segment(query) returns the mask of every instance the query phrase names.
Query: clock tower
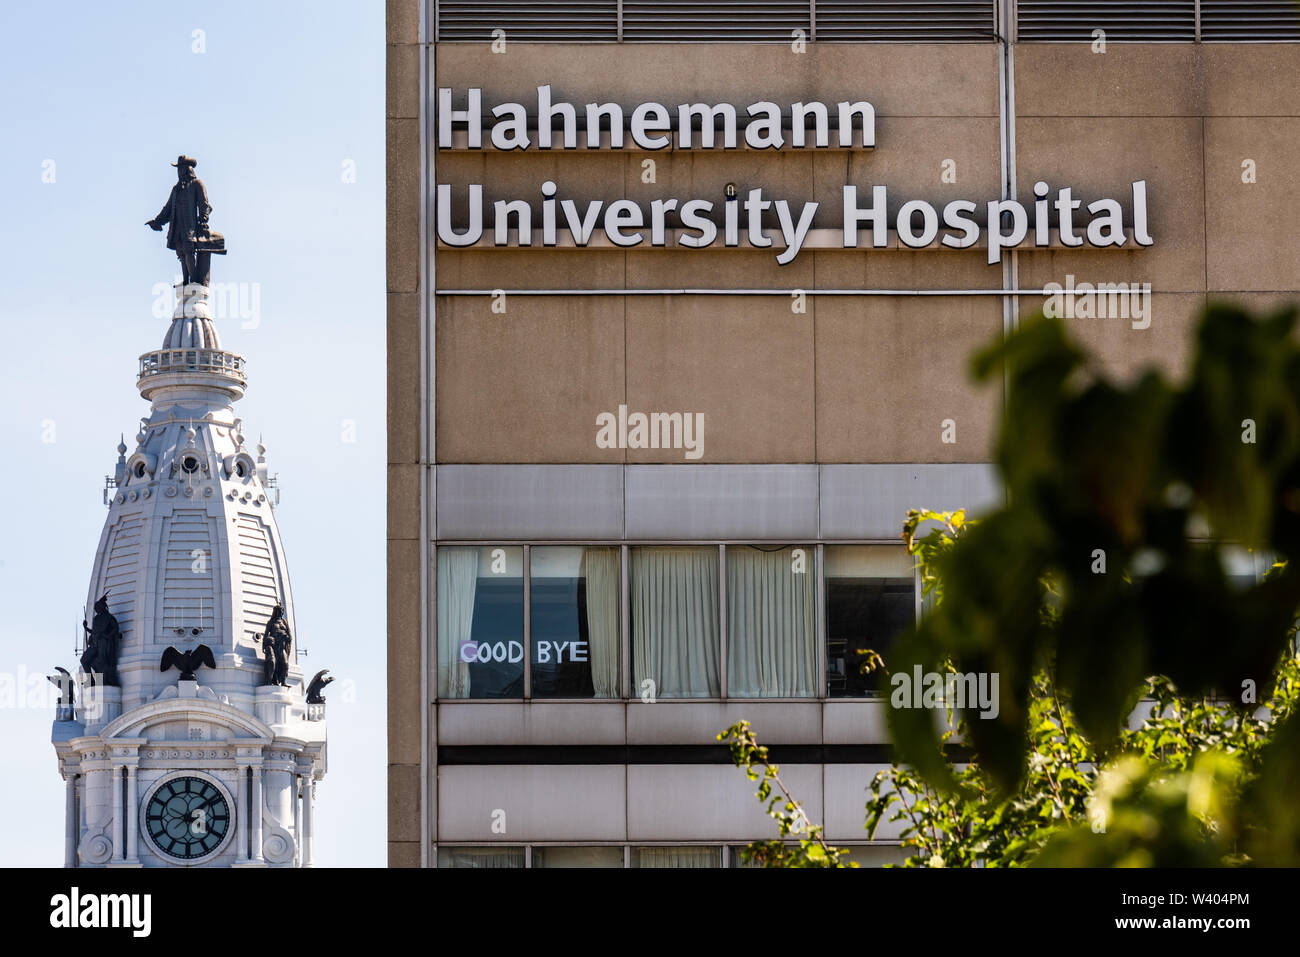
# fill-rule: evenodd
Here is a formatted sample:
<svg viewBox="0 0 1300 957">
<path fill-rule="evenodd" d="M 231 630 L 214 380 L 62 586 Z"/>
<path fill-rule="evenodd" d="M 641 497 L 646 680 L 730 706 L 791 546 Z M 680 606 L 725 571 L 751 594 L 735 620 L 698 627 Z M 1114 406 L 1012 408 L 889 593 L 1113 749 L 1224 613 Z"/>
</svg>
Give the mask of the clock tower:
<svg viewBox="0 0 1300 957">
<path fill-rule="evenodd" d="M 196 224 L 176 243 L 191 257 L 172 320 L 159 348 L 140 356 L 137 387 L 151 409 L 141 420 L 133 449 L 119 443 L 115 473 L 106 483 L 107 514 L 90 577 L 79 672 L 56 679 L 64 693 L 51 735 L 66 788 L 65 867 L 312 866 L 314 788 L 326 771 L 325 672 L 308 682 L 301 667 L 288 569 L 273 510 L 278 495 L 260 442 L 251 450 L 233 405 L 246 391 L 245 360 L 223 347 L 211 314 L 206 256 L 224 252 L 224 239 L 207 229 L 206 193 L 202 195 Z"/>
</svg>

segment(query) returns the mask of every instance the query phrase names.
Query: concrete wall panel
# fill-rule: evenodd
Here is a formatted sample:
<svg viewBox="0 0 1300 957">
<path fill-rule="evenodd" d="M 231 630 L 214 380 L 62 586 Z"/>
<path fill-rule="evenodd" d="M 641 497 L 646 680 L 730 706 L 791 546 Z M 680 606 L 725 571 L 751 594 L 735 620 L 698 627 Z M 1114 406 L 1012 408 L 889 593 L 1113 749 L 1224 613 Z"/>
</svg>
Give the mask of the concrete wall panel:
<svg viewBox="0 0 1300 957">
<path fill-rule="evenodd" d="M 472 841 L 486 843 L 519 843 L 526 840 L 549 841 L 620 841 L 627 836 L 625 772 L 622 766 L 558 765 L 501 765 L 439 767 L 438 839 L 442 841 Z M 492 829 L 497 811 L 504 811 L 504 831 Z"/>
<path fill-rule="evenodd" d="M 1083 117 L 1145 116 L 1150 117 L 1197 116 L 1203 108 L 1205 93 L 1199 48 L 1191 44 L 1108 44 L 1105 53 L 1093 53 L 1091 41 L 1074 44 L 1018 44 L 1015 48 L 1015 104 L 1018 118 L 1041 116 Z"/>
<path fill-rule="evenodd" d="M 1002 396 L 1000 381 L 976 388 L 969 380 L 969 358 L 975 351 L 997 340 L 1003 325 L 1001 302 L 995 297 L 914 298 L 824 298 L 817 302 L 817 459 L 824 462 L 985 462 L 990 454 L 993 416 Z M 957 422 L 956 443 L 944 442 L 945 419 Z"/>
<path fill-rule="evenodd" d="M 438 537 L 443 540 L 582 539 L 607 540 L 621 538 L 623 523 L 623 474 L 620 466 L 589 465 L 523 466 L 444 466 L 438 469 Z"/>
<path fill-rule="evenodd" d="M 463 702 L 443 701 L 438 704 L 438 731 L 440 746 L 575 745 L 621 746 L 626 742 L 624 712 L 627 706 L 620 702 Z"/>
<path fill-rule="evenodd" d="M 1205 129 L 1205 178 L 1207 234 L 1206 266 L 1211 290 L 1293 290 L 1300 279 L 1297 269 L 1300 255 L 1300 159 L 1296 146 L 1300 139 L 1300 116 L 1278 117 L 1207 118 Z M 1243 162 L 1253 160 L 1254 183 L 1243 182 Z"/>
<path fill-rule="evenodd" d="M 825 810 L 824 820 L 828 841 L 856 841 L 866 839 L 867 833 L 864 828 L 866 818 L 865 805 L 870 796 L 869 786 L 876 772 L 887 769 L 887 765 L 866 764 L 862 765 L 828 765 L 824 768 Z M 876 840 L 897 839 L 902 827 L 901 823 L 882 822 L 875 835 Z"/>
<path fill-rule="evenodd" d="M 627 471 L 626 532 L 628 539 L 678 540 L 743 538 L 797 542 L 813 539 L 817 533 L 817 470 L 815 466 L 783 465 L 744 467 L 685 465 L 628 467 Z"/>
<path fill-rule="evenodd" d="M 623 340 L 623 310 L 618 300 L 597 298 L 553 299 L 534 297 L 510 297 L 504 314 L 493 313 L 488 297 L 439 299 L 437 407 L 438 460 L 442 462 L 619 462 L 622 452 L 595 448 L 596 415 L 603 410 L 615 410 L 624 393 Z"/>
<path fill-rule="evenodd" d="M 821 526 L 823 538 L 848 540 L 863 539 L 898 540 L 907 509 L 926 508 L 941 511 L 966 508 L 973 514 L 1001 505 L 1003 499 L 996 470 L 992 465 L 970 464 L 951 466 L 927 465 L 827 465 L 821 466 L 820 483 Z"/>
<path fill-rule="evenodd" d="M 679 840 L 746 841 L 775 838 L 778 834 L 776 823 L 766 813 L 765 806 L 755 798 L 755 783 L 748 780 L 742 770 L 728 765 L 643 765 L 627 767 L 627 803 L 628 836 L 631 841 L 668 841 Z M 804 807 L 810 819 L 815 822 L 822 817 L 821 768 L 817 766 L 783 764 L 781 768 L 782 779 Z"/>
<path fill-rule="evenodd" d="M 704 462 L 810 462 L 814 453 L 813 438 L 807 425 L 813 416 L 814 369 L 811 315 L 792 313 L 790 302 L 783 297 L 635 297 L 625 300 L 627 323 L 627 404 L 632 411 L 703 412 L 705 420 Z M 628 462 L 685 462 L 682 450 L 628 450 Z M 603 409 L 616 407 L 607 397 Z"/>
<path fill-rule="evenodd" d="M 690 744 L 699 745 L 715 744 L 717 734 L 740 720 L 749 720 L 755 734 L 762 744 L 815 744 L 821 741 L 821 705 L 815 702 L 780 702 L 742 701 L 698 703 L 666 700 L 650 704 L 632 702 L 627 706 L 627 743 L 634 745 Z"/>
</svg>

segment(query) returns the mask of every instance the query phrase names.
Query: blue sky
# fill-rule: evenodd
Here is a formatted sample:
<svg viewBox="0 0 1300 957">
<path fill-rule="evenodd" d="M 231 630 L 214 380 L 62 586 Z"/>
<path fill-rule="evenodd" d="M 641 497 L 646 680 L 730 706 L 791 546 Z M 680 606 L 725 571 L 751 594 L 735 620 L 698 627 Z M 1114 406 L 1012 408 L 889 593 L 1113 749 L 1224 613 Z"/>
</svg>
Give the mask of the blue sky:
<svg viewBox="0 0 1300 957">
<path fill-rule="evenodd" d="M 74 666 L 72 648 L 105 511 L 101 498 L 104 476 L 113 472 L 120 432 L 131 439 L 148 407 L 134 387 L 137 356 L 158 346 L 168 321 L 154 316 L 155 284 L 171 281 L 179 266 L 160 235 L 144 226 L 168 197 L 178 153 L 195 156 L 213 208 L 211 225 L 226 236 L 230 255 L 213 259 L 213 281 L 258 284 L 259 315 L 218 321 L 224 345 L 248 358 L 249 390 L 236 406 L 251 440 L 261 433 L 284 493 L 277 515 L 289 562 L 299 641 L 309 652 L 304 669 L 331 668 L 329 773 L 318 790 L 316 860 L 321 865 L 382 865 L 385 860 L 385 599 L 384 5 L 379 0 L 186 3 L 139 0 L 128 4 L 5 1 L 0 10 L 0 313 L 6 348 L 0 391 L 0 671 L 12 676 Z M 61 866 L 63 787 L 49 740 L 50 711 L 0 707 L 0 865 Z M 355 182 L 343 182 L 346 163 L 355 165 Z M 197 29 L 206 50 L 195 53 Z"/>
</svg>

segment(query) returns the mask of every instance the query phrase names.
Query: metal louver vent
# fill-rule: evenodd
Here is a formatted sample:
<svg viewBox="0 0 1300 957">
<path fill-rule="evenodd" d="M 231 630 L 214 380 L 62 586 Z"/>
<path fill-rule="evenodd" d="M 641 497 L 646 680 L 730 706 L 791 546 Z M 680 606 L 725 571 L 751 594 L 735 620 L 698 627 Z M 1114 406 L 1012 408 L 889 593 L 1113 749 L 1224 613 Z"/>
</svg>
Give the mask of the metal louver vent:
<svg viewBox="0 0 1300 957">
<path fill-rule="evenodd" d="M 937 2 L 911 2 L 907 0 L 816 0 L 816 39 L 823 42 L 881 40 L 921 42 L 991 40 L 995 38 L 994 0 L 941 0 Z"/>
<path fill-rule="evenodd" d="M 1196 38 L 1196 4 L 1193 0 L 1082 0 L 1071 2 L 1051 2 L 1047 0 L 1018 0 L 1018 40 L 1023 41 L 1050 41 L 1091 42 L 1095 30 L 1104 30 L 1107 42 L 1193 42 Z"/>
<path fill-rule="evenodd" d="M 806 38 L 811 34 L 811 9 L 806 0 L 674 0 L 623 0 L 623 40 L 628 41 L 690 42 L 790 42 L 794 30 L 803 30 Z"/>
<path fill-rule="evenodd" d="M 617 0 L 517 0 L 513 3 L 476 0 L 439 0 L 437 11 L 437 38 L 441 41 L 468 41 L 491 42 L 495 30 L 504 30 L 507 41 L 550 42 L 616 42 L 618 38 Z"/>
<path fill-rule="evenodd" d="M 794 30 L 803 30 L 808 39 L 823 42 L 975 42 L 996 40 L 996 0 L 664 0 L 507 0 L 437 0 L 437 39 L 441 42 L 491 42 L 495 30 L 503 30 L 508 41 L 576 43 L 655 42 L 790 42 Z M 1096 30 L 1104 31 L 1107 42 L 1300 42 L 1300 4 L 1295 0 L 1199 0 L 1199 25 L 1196 0 L 1017 0 L 1018 40 L 1026 42 L 1092 42 Z"/>
<path fill-rule="evenodd" d="M 1273 42 L 1300 41 L 1300 4 L 1290 0 L 1201 0 L 1201 40 L 1209 42 Z"/>
<path fill-rule="evenodd" d="M 791 42 L 793 31 L 802 30 L 806 38 L 828 42 L 881 41 L 911 42 L 990 41 L 995 38 L 995 0 L 759 0 L 622 0 L 484 0 L 438 0 L 436 16 L 438 42 L 490 42 L 494 30 L 504 30 L 506 39 L 528 42 L 738 42 Z"/>
</svg>

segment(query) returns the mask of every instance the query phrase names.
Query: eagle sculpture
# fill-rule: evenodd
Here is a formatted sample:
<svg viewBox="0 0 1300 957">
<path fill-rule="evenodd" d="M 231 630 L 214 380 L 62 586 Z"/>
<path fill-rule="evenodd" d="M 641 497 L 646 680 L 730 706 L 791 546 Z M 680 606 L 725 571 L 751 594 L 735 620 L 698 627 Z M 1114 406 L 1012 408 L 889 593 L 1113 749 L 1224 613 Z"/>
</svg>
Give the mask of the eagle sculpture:
<svg viewBox="0 0 1300 957">
<path fill-rule="evenodd" d="M 75 683 L 69 672 L 62 667 L 56 666 L 55 671 L 60 672 L 58 676 L 47 676 L 48 680 L 58 688 L 60 693 L 59 708 L 71 708 L 75 702 Z"/>
<path fill-rule="evenodd" d="M 325 677 L 328 673 L 328 669 L 324 669 L 317 673 L 309 684 L 306 695 L 306 703 L 311 704 L 324 704 L 325 701 L 322 694 L 324 687 L 335 679 L 332 677 Z"/>
<path fill-rule="evenodd" d="M 179 680 L 186 681 L 197 681 L 195 673 L 198 667 L 205 666 L 214 670 L 216 666 L 212 650 L 207 645 L 201 644 L 191 651 L 181 652 L 171 646 L 165 649 L 161 657 L 160 670 L 164 672 L 173 667 L 178 668 L 181 672 Z"/>
</svg>

